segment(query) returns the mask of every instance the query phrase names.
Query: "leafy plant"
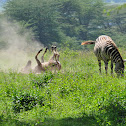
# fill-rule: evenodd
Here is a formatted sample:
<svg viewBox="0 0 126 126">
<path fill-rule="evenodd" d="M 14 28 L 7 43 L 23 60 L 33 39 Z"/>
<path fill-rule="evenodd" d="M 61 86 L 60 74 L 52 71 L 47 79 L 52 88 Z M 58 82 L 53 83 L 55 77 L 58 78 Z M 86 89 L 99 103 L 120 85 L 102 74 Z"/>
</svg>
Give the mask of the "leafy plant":
<svg viewBox="0 0 126 126">
<path fill-rule="evenodd" d="M 53 78 L 54 75 L 51 73 L 43 73 L 45 74 L 38 76 L 40 75 L 35 76 L 32 78 L 32 82 L 31 82 L 34 86 L 43 87 L 47 85 L 49 83 L 50 83 Z"/>
<path fill-rule="evenodd" d="M 0 102 L 1 100 L 0 109 L 0 125 L 10 125 L 14 126 L 21 125 L 41 125 L 50 126 L 48 125 L 62 126 L 67 125 L 65 126 L 73 125 L 77 126 L 79 125 L 92 126 L 92 125 L 99 126 L 97 125 L 104 126 L 108 125 L 117 126 L 125 126 L 126 120 L 126 100 L 125 102 L 126 95 L 126 91 L 125 84 L 126 76 L 120 78 L 112 77 L 110 73 L 110 69 L 108 69 L 108 75 L 106 75 L 104 69 L 104 65 L 102 65 L 102 75 L 99 75 L 98 66 L 97 60 L 93 52 L 81 51 L 75 51 L 68 49 L 63 52 L 60 52 L 61 57 L 60 60 L 62 67 L 61 71 L 56 74 L 50 73 L 45 73 L 36 75 L 31 73 L 31 74 L 24 75 L 10 71 L 7 73 L 0 71 Z M 125 50 L 121 50 L 125 57 Z"/>
<path fill-rule="evenodd" d="M 43 106 L 44 105 L 41 97 L 41 101 L 38 97 L 32 96 L 28 93 L 25 93 L 23 94 L 13 96 L 13 108 L 14 112 L 21 112 L 21 110 L 26 111 L 30 110 L 35 106 L 38 104 L 42 105 Z"/>
</svg>

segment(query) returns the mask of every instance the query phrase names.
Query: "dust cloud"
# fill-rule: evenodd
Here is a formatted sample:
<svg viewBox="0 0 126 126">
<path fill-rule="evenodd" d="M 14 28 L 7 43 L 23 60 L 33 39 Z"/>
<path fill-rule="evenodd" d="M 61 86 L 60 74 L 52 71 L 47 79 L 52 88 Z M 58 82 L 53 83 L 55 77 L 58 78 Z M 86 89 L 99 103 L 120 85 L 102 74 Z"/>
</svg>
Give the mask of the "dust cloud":
<svg viewBox="0 0 126 126">
<path fill-rule="evenodd" d="M 1 21 L 0 22 L 0 41 L 5 42 L 3 43 L 7 46 L 4 48 L 0 47 L 0 71 L 5 71 L 7 72 L 9 70 L 19 72 L 21 68 L 25 66 L 28 60 L 30 60 L 32 61 L 32 65 L 35 64 L 35 60 L 34 57 L 36 53 L 39 49 L 44 48 L 42 47 L 44 46 L 37 41 L 36 42 L 33 36 L 31 31 L 26 30 L 26 32 L 20 33 L 22 30 L 22 29 L 17 23 L 13 23 L 8 21 L 5 19 Z"/>
</svg>

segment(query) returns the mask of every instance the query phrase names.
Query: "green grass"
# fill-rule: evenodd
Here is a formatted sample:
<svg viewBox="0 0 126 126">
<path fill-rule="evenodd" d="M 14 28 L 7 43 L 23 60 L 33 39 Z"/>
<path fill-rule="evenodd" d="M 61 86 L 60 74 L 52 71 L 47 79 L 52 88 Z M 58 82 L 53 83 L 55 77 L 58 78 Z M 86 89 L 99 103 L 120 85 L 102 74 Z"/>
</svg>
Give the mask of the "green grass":
<svg viewBox="0 0 126 126">
<path fill-rule="evenodd" d="M 97 126 L 125 126 L 126 124 L 126 77 L 122 78 L 112 77 L 110 74 L 110 69 L 108 76 L 105 75 L 104 64 L 102 64 L 102 75 L 99 75 L 97 60 L 92 52 L 75 52 L 67 50 L 61 53 L 60 59 L 62 66 L 62 70 L 56 74 L 53 74 L 49 72 L 40 75 L 36 75 L 32 74 L 26 75 L 10 71 L 9 73 L 0 72 L 0 126 L 33 126 L 35 125 L 40 126 Z"/>
</svg>

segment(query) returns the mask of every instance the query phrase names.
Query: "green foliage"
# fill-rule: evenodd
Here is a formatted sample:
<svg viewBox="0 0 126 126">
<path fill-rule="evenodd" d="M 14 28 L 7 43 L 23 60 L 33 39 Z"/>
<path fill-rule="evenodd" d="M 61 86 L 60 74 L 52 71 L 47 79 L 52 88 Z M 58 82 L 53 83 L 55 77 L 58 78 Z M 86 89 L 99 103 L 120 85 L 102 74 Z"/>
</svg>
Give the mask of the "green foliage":
<svg viewBox="0 0 126 126">
<path fill-rule="evenodd" d="M 32 28 L 34 32 L 35 32 L 37 37 L 36 39 L 39 39 L 42 43 L 46 45 L 48 41 L 48 44 L 53 41 L 57 41 L 57 43 L 60 37 L 59 34 L 60 30 L 58 24 L 59 24 L 58 21 L 59 15 L 57 11 L 57 7 L 54 2 L 54 0 L 47 0 L 49 1 L 44 0 L 40 0 L 36 1 L 32 0 L 33 1 L 25 0 L 11 0 L 13 1 L 8 1 L 8 2 L 5 7 L 6 13 L 14 19 L 18 21 L 24 21 L 26 25 L 27 24 L 30 24 L 26 27 L 28 28 Z"/>
<path fill-rule="evenodd" d="M 38 100 L 34 97 L 33 97 L 26 93 L 27 94 L 23 94 L 19 96 L 16 95 L 12 98 L 14 99 L 13 102 L 13 110 L 16 112 L 20 112 L 21 110 L 21 109 L 25 111 L 30 110 L 38 103 L 36 101 Z"/>
<path fill-rule="evenodd" d="M 83 0 L 73 0 L 65 0 L 59 1 L 51 0 L 45 1 L 47 0 L 36 0 L 38 1 L 30 0 L 11 0 L 10 2 L 9 0 L 5 6 L 5 14 L 6 14 L 12 18 L 10 19 L 16 20 L 20 22 L 23 22 L 26 27 L 32 29 L 36 35 L 36 39 L 37 39 L 43 43 L 44 45 L 48 45 L 54 42 L 60 43 L 61 42 L 68 36 L 72 38 L 76 38 L 76 42 L 77 41 L 81 39 L 84 40 L 91 36 L 91 32 L 89 31 L 95 27 L 95 32 L 101 23 L 101 21 L 103 8 L 103 4 L 101 0 L 87 0 L 89 1 Z M 99 20 L 100 24 L 96 22 Z"/>
<path fill-rule="evenodd" d="M 42 87 L 46 86 L 50 81 L 51 83 L 51 81 L 53 78 L 53 74 L 51 73 L 46 73 L 42 76 L 39 76 L 39 75 L 32 77 L 32 82 L 31 83 L 35 86 Z"/>
<path fill-rule="evenodd" d="M 38 40 L 42 43 L 47 46 L 49 46 L 54 43 L 61 47 L 66 46 L 71 49 L 77 50 L 82 49 L 82 45 L 81 47 L 80 44 L 83 40 L 94 40 L 99 36 L 103 34 L 109 35 L 110 36 L 115 39 L 114 41 L 120 46 L 124 45 L 125 36 L 126 28 L 125 23 L 126 25 L 125 14 L 125 4 L 120 6 L 116 4 L 112 5 L 104 4 L 102 0 L 73 0 L 64 0 L 60 1 L 56 0 L 36 0 L 38 1 L 30 0 L 10 0 L 12 1 L 8 1 L 5 5 L 5 14 L 10 17 L 7 18 L 15 21 L 15 20 L 20 23 L 21 29 L 19 30 L 19 34 L 21 34 L 26 31 L 27 28 L 35 34 L 31 34 L 31 39 L 29 35 L 29 41 L 33 38 L 34 39 Z M 111 12 L 110 10 L 111 7 Z M 2 41 L 1 44 L 2 46 Z"/>
<path fill-rule="evenodd" d="M 125 83 L 126 77 L 122 78 L 111 77 L 110 74 L 105 75 L 103 64 L 102 65 L 102 75 L 99 76 L 97 60 L 93 53 L 88 51 L 93 46 L 84 47 L 80 46 L 81 41 L 89 39 L 95 40 L 99 35 L 104 34 L 111 36 L 117 45 L 117 46 L 122 47 L 120 52 L 124 58 L 126 54 L 125 50 L 125 7 L 118 13 L 110 12 L 110 16 L 107 16 L 103 11 L 105 7 L 106 10 L 115 6 L 103 6 L 102 0 L 64 0 L 60 1 L 52 0 L 36 0 L 38 1 L 30 0 L 10 0 L 5 7 L 5 12 L 13 19 L 19 22 L 21 27 L 18 34 L 22 34 L 27 28 L 34 32 L 36 38 L 46 45 L 49 45 L 53 43 L 59 44 L 60 48 L 60 61 L 62 65 L 62 70 L 56 74 L 50 73 L 46 73 L 38 75 L 30 74 L 26 75 L 10 71 L 7 73 L 0 71 L 0 125 L 10 125 L 14 126 L 21 125 L 43 125 L 47 126 L 51 125 L 60 126 L 64 125 L 69 126 L 75 125 L 80 126 L 84 125 L 89 126 L 103 126 L 107 125 L 118 126 L 124 126 L 126 122 L 126 88 Z M 0 46 L 4 43 L 2 39 L 0 39 Z M 2 29 L 0 29 L 0 33 L 3 33 Z M 76 51 L 82 49 L 85 51 Z"/>
<path fill-rule="evenodd" d="M 126 0 L 103 0 L 106 2 L 110 2 L 115 3 L 113 2 L 117 3 L 121 3 L 126 2 Z"/>
<path fill-rule="evenodd" d="M 122 78 L 117 78 L 115 73 L 115 77 L 112 77 L 109 68 L 109 73 L 106 77 L 103 63 L 102 65 L 102 75 L 99 75 L 98 69 L 98 65 L 97 60 L 93 53 L 94 52 L 80 51 L 74 51 L 67 48 L 62 52 L 60 52 L 60 61 L 62 65 L 62 70 L 56 74 L 48 73 L 41 74 L 37 75 L 32 74 L 24 75 L 19 73 L 15 73 L 10 71 L 9 73 L 0 72 L 0 102 L 1 100 L 0 109 L 0 125 L 10 125 L 14 126 L 19 125 L 43 125 L 47 126 L 52 125 L 58 126 L 63 125 L 69 126 L 73 125 L 77 126 L 79 125 L 94 126 L 92 125 L 98 126 L 113 125 L 111 126 L 119 125 L 124 126 L 126 122 L 126 90 L 125 81 L 126 77 Z M 125 51 L 123 51 L 123 55 L 125 56 Z M 122 54 L 122 50 L 120 53 Z"/>
</svg>

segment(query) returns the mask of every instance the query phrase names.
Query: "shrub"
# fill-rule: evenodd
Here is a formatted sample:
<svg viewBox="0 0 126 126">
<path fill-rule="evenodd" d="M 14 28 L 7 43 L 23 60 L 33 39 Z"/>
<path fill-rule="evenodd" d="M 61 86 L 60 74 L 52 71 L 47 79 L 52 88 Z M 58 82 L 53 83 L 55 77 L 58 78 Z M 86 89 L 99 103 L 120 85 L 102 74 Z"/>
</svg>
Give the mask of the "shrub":
<svg viewBox="0 0 126 126">
<path fill-rule="evenodd" d="M 43 87 L 49 83 L 52 79 L 53 78 L 53 74 L 51 73 L 46 73 L 43 75 L 38 75 L 33 77 L 32 79 L 32 83 L 34 86 Z"/>
<path fill-rule="evenodd" d="M 20 112 L 22 111 L 20 110 L 28 111 L 26 110 L 31 110 L 32 108 L 38 104 L 42 105 L 43 107 L 44 105 L 42 100 L 44 99 L 40 97 L 39 99 L 39 97 L 31 96 L 30 94 L 26 93 L 23 94 L 18 95 L 20 96 L 17 95 L 13 97 L 13 108 L 14 112 L 17 112 L 15 113 Z"/>
</svg>

